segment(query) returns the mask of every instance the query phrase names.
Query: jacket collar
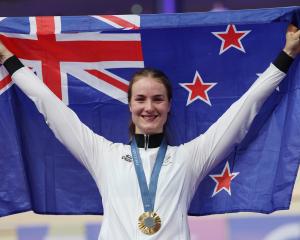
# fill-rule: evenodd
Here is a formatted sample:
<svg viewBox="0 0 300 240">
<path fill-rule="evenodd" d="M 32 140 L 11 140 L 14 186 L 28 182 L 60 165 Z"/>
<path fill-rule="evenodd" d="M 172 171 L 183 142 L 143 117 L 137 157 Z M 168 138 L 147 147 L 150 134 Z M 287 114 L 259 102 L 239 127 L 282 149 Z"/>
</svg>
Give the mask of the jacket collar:
<svg viewBox="0 0 300 240">
<path fill-rule="evenodd" d="M 159 133 L 159 134 L 146 135 L 142 134 L 135 134 L 134 136 L 136 140 L 137 145 L 139 148 L 143 148 L 146 150 L 149 148 L 155 148 L 159 147 L 163 139 L 164 135 L 163 133 Z"/>
</svg>

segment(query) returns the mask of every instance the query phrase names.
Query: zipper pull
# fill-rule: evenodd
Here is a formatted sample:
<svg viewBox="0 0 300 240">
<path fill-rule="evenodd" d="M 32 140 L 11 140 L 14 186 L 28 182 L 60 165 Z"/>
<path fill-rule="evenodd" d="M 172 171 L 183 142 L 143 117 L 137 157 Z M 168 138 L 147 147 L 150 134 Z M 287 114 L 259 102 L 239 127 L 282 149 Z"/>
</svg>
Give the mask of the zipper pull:
<svg viewBox="0 0 300 240">
<path fill-rule="evenodd" d="M 147 150 L 149 145 L 149 135 L 146 135 L 145 133 L 144 138 L 144 149 Z"/>
</svg>

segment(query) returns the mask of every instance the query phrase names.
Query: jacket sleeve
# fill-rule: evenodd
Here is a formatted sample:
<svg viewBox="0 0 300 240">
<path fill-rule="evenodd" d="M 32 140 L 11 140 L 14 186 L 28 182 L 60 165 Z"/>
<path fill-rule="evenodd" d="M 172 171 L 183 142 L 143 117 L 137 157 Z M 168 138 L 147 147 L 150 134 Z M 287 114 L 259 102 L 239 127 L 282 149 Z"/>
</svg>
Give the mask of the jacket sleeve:
<svg viewBox="0 0 300 240">
<path fill-rule="evenodd" d="M 53 132 L 58 140 L 88 169 L 91 174 L 95 177 L 95 171 L 98 171 L 100 162 L 96 160 L 95 156 L 99 159 L 107 149 L 111 143 L 104 138 L 96 134 L 80 121 L 76 114 L 69 108 L 54 94 L 48 88 L 31 70 L 26 67 L 22 67 L 15 70 L 12 74 L 13 81 L 34 103 L 39 111 L 44 117 L 47 124 Z"/>
<path fill-rule="evenodd" d="M 286 75 L 284 71 L 288 69 L 287 65 L 291 65 L 280 56 L 279 56 L 254 83 L 246 93 L 238 100 L 229 107 L 229 108 L 206 132 L 190 142 L 184 145 L 187 151 L 194 174 L 198 180 L 198 182 L 202 180 L 210 170 L 226 157 L 234 148 L 239 143 L 240 143 L 247 133 L 253 120 L 259 111 L 265 101 L 275 89 L 281 81 Z M 284 59 L 287 56 L 283 56 Z"/>
</svg>

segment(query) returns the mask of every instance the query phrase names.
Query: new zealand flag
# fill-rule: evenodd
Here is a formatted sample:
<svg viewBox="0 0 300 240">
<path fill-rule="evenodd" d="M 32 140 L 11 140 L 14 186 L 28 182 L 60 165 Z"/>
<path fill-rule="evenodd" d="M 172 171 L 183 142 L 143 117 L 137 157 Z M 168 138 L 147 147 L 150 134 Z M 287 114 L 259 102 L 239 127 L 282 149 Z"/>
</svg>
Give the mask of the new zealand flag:
<svg viewBox="0 0 300 240">
<path fill-rule="evenodd" d="M 202 133 L 224 113 L 229 106 L 241 96 L 270 64 L 283 47 L 288 23 L 297 25 L 300 19 L 300 8 L 272 9 L 215 13 L 200 13 L 148 15 L 89 16 L 0 18 L 1 39 L 21 60 L 26 66 L 30 67 L 49 88 L 78 114 L 79 118 L 95 132 L 114 142 L 128 143 L 128 126 L 130 118 L 127 102 L 127 91 L 130 78 L 135 71 L 146 66 L 163 70 L 172 80 L 174 92 L 173 107 L 167 127 L 172 145 L 187 142 Z M 67 214 L 103 213 L 100 197 L 96 186 L 89 174 L 53 135 L 31 101 L 13 84 L 5 69 L 1 65 L 0 72 L 0 212 L 1 216 L 32 210 L 38 213 Z M 196 215 L 242 211 L 270 212 L 289 207 L 293 188 L 300 161 L 300 75 L 299 60 L 297 58 L 285 79 L 264 105 L 243 142 L 202 181 L 192 203 L 189 214 Z"/>
</svg>

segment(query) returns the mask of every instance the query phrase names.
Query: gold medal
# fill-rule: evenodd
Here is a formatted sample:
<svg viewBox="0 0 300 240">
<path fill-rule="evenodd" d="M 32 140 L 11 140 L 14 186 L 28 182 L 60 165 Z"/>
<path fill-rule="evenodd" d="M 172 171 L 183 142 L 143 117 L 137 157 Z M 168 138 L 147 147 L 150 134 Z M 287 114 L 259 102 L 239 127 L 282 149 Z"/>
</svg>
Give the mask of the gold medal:
<svg viewBox="0 0 300 240">
<path fill-rule="evenodd" d="M 161 220 L 157 213 L 153 212 L 145 212 L 139 217 L 138 222 L 138 226 L 141 231 L 145 234 L 150 235 L 154 234 L 159 231 L 159 230 L 161 226 Z"/>
</svg>

